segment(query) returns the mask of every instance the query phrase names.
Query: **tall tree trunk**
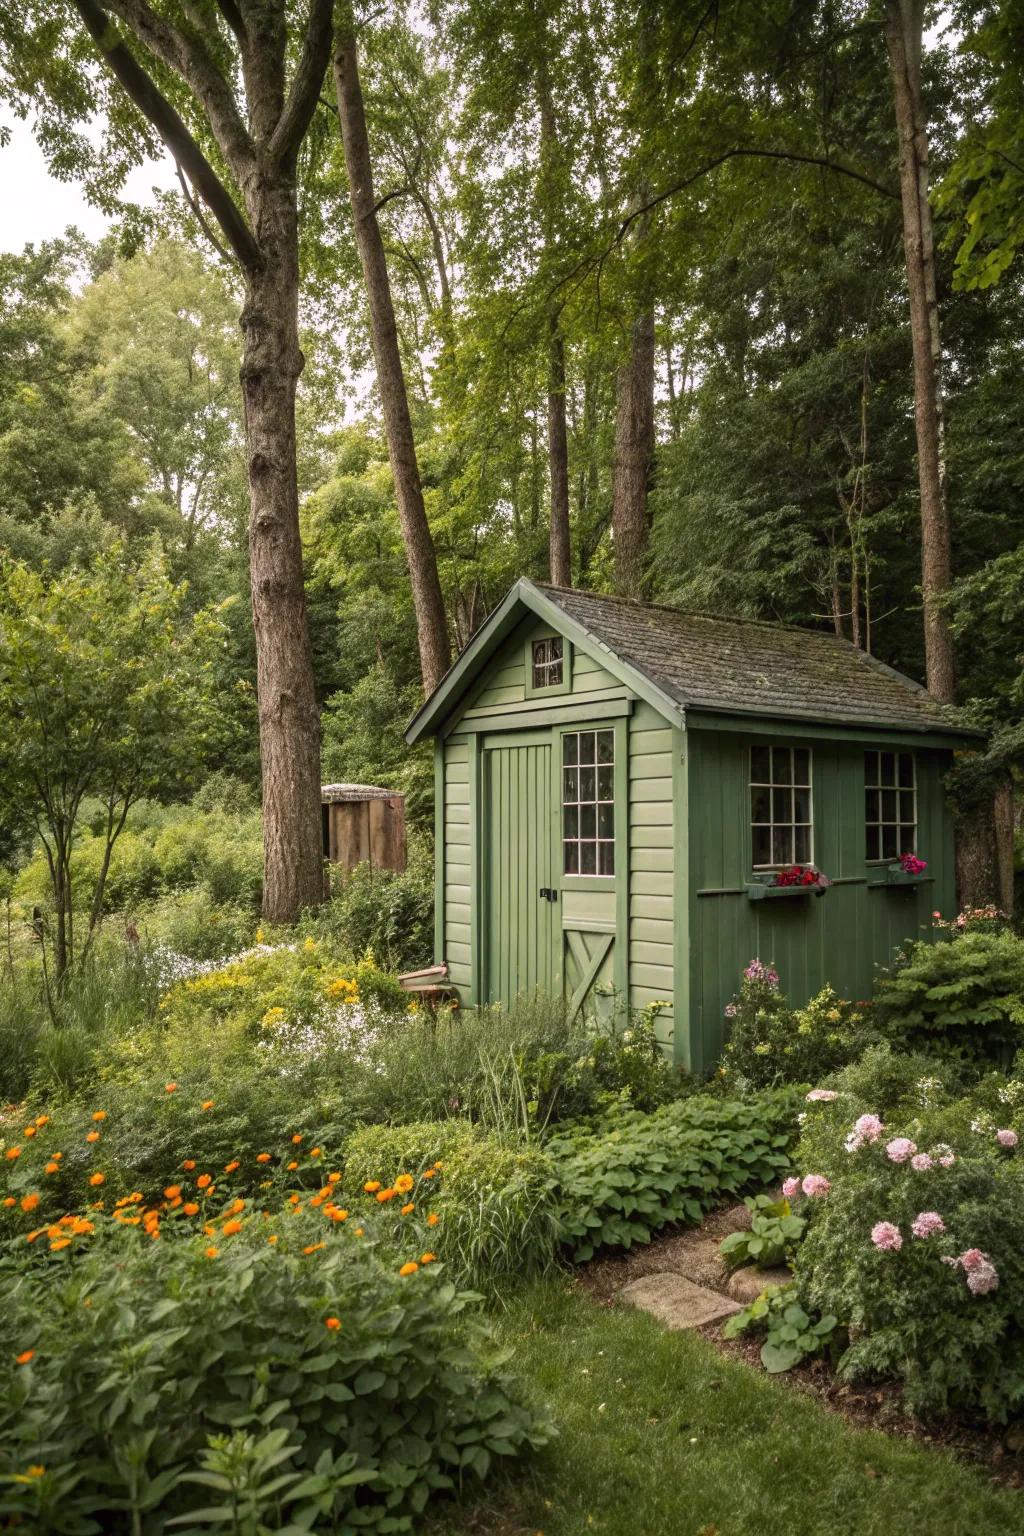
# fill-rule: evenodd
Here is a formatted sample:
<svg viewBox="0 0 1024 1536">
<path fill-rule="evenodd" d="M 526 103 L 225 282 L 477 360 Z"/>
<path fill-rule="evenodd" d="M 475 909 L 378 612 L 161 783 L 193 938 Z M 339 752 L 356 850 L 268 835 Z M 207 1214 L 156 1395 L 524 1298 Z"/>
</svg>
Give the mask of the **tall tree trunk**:
<svg viewBox="0 0 1024 1536">
<path fill-rule="evenodd" d="M 431 693 L 451 663 L 451 649 L 433 539 L 426 516 L 385 253 L 377 220 L 369 145 L 359 73 L 356 37 L 350 27 L 343 27 L 337 38 L 334 55 L 334 74 L 356 242 L 367 292 L 374 357 L 399 516 L 408 563 L 417 629 L 424 692 Z"/>
<path fill-rule="evenodd" d="M 955 693 L 954 657 L 948 617 L 941 601 L 951 579 L 951 533 L 946 493 L 940 340 L 936 288 L 932 216 L 928 195 L 928 142 L 921 95 L 921 61 L 924 0 L 886 0 L 884 30 L 889 57 L 898 137 L 903 228 L 912 337 L 922 541 L 922 586 L 927 686 L 941 701 L 952 701 Z"/>
<path fill-rule="evenodd" d="M 612 505 L 615 589 L 622 595 L 637 598 L 644 597 L 647 585 L 646 559 L 649 526 L 648 492 L 654 447 L 654 404 L 655 328 L 653 310 L 647 310 L 635 319 L 632 329 L 630 356 L 618 371 L 616 382 L 616 409 Z"/>
<path fill-rule="evenodd" d="M 565 391 L 566 387 L 564 345 L 556 312 L 549 317 L 548 438 L 550 480 L 550 521 L 549 554 L 550 580 L 556 586 L 571 587 L 571 546 L 570 542 L 568 444 Z"/>
<path fill-rule="evenodd" d="M 279 179 L 248 190 L 250 216 L 265 255 L 262 268 L 249 274 L 242 316 L 243 358 L 241 370 L 250 495 L 249 546 L 262 769 L 265 870 L 263 914 L 271 922 L 291 922 L 303 908 L 322 902 L 324 890 L 321 836 L 319 722 L 305 597 L 298 515 L 295 425 L 296 382 L 304 364 L 298 341 L 298 251 L 295 188 L 290 180 Z"/>
</svg>

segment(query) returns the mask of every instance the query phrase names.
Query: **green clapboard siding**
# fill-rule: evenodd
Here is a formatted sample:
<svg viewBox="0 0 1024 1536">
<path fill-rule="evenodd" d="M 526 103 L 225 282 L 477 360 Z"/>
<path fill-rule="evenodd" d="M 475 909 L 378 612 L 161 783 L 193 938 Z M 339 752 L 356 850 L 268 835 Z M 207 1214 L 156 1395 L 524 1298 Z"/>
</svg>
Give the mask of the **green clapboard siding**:
<svg viewBox="0 0 1024 1536">
<path fill-rule="evenodd" d="M 468 720 L 514 707 L 550 708 L 554 721 L 560 707 L 571 698 L 576 702 L 584 701 L 590 696 L 625 696 L 627 691 L 599 663 L 578 649 L 573 653 L 571 670 L 572 684 L 571 693 L 555 695 L 547 700 L 540 693 L 527 700 L 525 655 L 527 644 L 534 638 L 552 633 L 550 627 L 531 620 L 517 628 L 485 669 L 479 682 L 470 692 L 466 707 L 459 717 Z"/>
<path fill-rule="evenodd" d="M 673 827 L 673 730 L 648 703 L 637 703 L 629 724 L 629 913 L 628 924 L 630 1008 L 640 1009 L 658 1001 L 671 1005 L 659 1013 L 656 1026 L 658 1038 L 666 1048 L 671 1046 L 675 1026 L 674 915 L 675 857 Z"/>
<path fill-rule="evenodd" d="M 823 895 L 750 902 L 744 888 L 752 874 L 749 816 L 749 737 L 731 733 L 689 732 L 690 944 L 690 1035 L 694 1066 L 708 1068 L 720 1054 L 726 1031 L 725 1007 L 739 985 L 742 969 L 754 955 L 779 969 L 782 988 L 792 1002 L 801 1005 L 828 983 L 847 998 L 869 997 L 876 965 L 887 963 L 900 942 L 929 933 L 931 910 L 952 910 L 955 897 L 952 820 L 939 783 L 949 754 L 922 747 L 916 753 L 918 792 L 918 851 L 928 862 L 931 881 L 918 886 L 871 889 L 867 883 L 882 872 L 865 858 L 863 751 L 885 743 L 867 736 L 859 743 L 813 742 L 814 862 L 836 883 Z M 781 733 L 772 743 L 789 744 Z"/>
<path fill-rule="evenodd" d="M 443 857 L 438 860 L 439 874 L 443 882 L 444 929 L 437 958 L 447 960 L 453 985 L 467 992 L 472 983 L 471 946 L 472 883 L 471 870 L 473 839 L 470 817 L 469 773 L 469 749 L 466 743 L 448 740 L 443 747 L 444 844 Z"/>
</svg>

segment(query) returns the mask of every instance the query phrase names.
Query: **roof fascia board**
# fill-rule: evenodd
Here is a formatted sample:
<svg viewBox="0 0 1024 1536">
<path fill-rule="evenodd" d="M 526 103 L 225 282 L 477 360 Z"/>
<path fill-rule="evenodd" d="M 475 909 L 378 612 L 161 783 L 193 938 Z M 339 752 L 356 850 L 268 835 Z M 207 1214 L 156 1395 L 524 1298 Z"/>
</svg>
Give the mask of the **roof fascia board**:
<svg viewBox="0 0 1024 1536">
<path fill-rule="evenodd" d="M 790 736 L 804 736 L 810 739 L 854 740 L 875 739 L 882 734 L 895 745 L 923 745 L 936 748 L 955 748 L 978 744 L 983 734 L 966 729 L 959 730 L 948 727 L 916 726 L 906 722 L 885 722 L 867 719 L 832 722 L 806 716 L 756 710 L 745 711 L 736 709 L 718 710 L 710 706 L 686 709 L 687 728 L 698 730 L 735 730 L 758 735 L 778 734 L 781 730 Z"/>
<path fill-rule="evenodd" d="M 403 736 L 408 745 L 412 745 L 435 730 L 457 704 L 468 686 L 467 679 L 474 671 L 513 630 L 521 620 L 524 597 L 524 582 L 520 579 L 475 634 L 434 691 L 411 719 Z"/>
</svg>

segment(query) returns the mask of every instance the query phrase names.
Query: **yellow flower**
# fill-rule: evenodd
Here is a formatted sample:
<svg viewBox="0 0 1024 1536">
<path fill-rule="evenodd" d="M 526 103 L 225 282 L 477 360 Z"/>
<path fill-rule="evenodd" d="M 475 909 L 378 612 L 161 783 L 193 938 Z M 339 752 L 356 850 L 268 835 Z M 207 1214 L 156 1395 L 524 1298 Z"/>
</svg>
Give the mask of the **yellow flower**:
<svg viewBox="0 0 1024 1536">
<path fill-rule="evenodd" d="M 264 943 L 264 931 L 261 925 L 256 929 L 255 938 L 256 944 L 261 945 Z"/>
<path fill-rule="evenodd" d="M 404 1277 L 409 1276 L 417 1272 L 419 1265 L 415 1262 L 407 1262 L 400 1267 L 399 1274 Z"/>
<path fill-rule="evenodd" d="M 296 1170 L 299 1166 L 297 1161 L 291 1160 L 287 1165 L 288 1171 L 292 1171 Z"/>
<path fill-rule="evenodd" d="M 49 1121 L 50 1117 L 45 1114 L 41 1114 L 36 1117 L 35 1123 L 37 1127 L 45 1126 Z"/>
<path fill-rule="evenodd" d="M 268 1237 L 268 1244 L 272 1245 L 276 1245 L 278 1241 L 278 1236 L 275 1234 L 273 1234 Z"/>
<path fill-rule="evenodd" d="M 316 950 L 316 941 L 311 937 L 307 937 L 304 943 L 303 948 L 306 953 L 310 953 Z"/>
<path fill-rule="evenodd" d="M 394 1187 L 397 1192 L 404 1193 L 411 1191 L 414 1185 L 414 1180 L 409 1174 L 403 1173 L 398 1176 L 394 1182 Z"/>
<path fill-rule="evenodd" d="M 317 1158 L 321 1156 L 322 1149 L 319 1147 L 314 1147 L 309 1154 L 311 1158 Z"/>
<path fill-rule="evenodd" d="M 385 1203 L 394 1198 L 396 1191 L 392 1188 L 388 1188 L 377 1191 L 376 1200 L 380 1203 Z"/>
<path fill-rule="evenodd" d="M 369 1194 L 375 1193 L 381 1189 L 380 1181 L 371 1180 L 364 1184 L 364 1191 Z"/>
<path fill-rule="evenodd" d="M 33 1138 L 36 1134 L 36 1128 L 33 1124 L 24 1128 L 23 1135 L 27 1138 Z"/>
<path fill-rule="evenodd" d="M 267 1010 L 263 1016 L 261 1021 L 263 1028 L 274 1028 L 284 1022 L 287 1016 L 284 1008 L 280 1006 L 274 1006 Z"/>
<path fill-rule="evenodd" d="M 45 1473 L 45 1466 L 41 1464 L 33 1464 L 28 1467 L 26 1476 L 36 1479 L 41 1478 Z"/>
</svg>

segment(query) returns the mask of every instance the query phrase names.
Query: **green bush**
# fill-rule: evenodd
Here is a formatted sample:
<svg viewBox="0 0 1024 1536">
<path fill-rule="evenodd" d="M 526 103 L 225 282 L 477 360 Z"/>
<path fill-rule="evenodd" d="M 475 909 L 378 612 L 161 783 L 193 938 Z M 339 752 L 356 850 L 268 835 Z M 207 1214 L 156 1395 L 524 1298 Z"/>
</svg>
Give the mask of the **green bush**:
<svg viewBox="0 0 1024 1536">
<path fill-rule="evenodd" d="M 719 1075 L 728 1086 L 763 1088 L 778 1083 L 818 1083 L 825 1076 L 858 1057 L 877 1034 L 862 1008 L 841 999 L 827 986 L 803 1008 L 792 1009 L 780 991 L 777 972 L 755 959 L 745 970 L 739 991 L 726 1010 L 731 1025 Z"/>
<path fill-rule="evenodd" d="M 827 1086 L 841 1093 L 850 1101 L 885 1116 L 900 1109 L 911 1114 L 945 1103 L 964 1091 L 969 1081 L 977 1075 L 963 1063 L 922 1051 L 900 1050 L 884 1041 L 867 1048 L 859 1059 L 844 1067 L 826 1080 Z"/>
<path fill-rule="evenodd" d="M 733 1338 L 746 1331 L 764 1332 L 766 1336 L 760 1352 L 761 1361 L 767 1371 L 774 1374 L 784 1372 L 833 1346 L 839 1321 L 832 1315 L 812 1317 L 797 1299 L 797 1286 L 793 1282 L 780 1286 L 770 1286 L 748 1306 L 728 1319 L 724 1329 L 725 1338 Z"/>
<path fill-rule="evenodd" d="M 1024 940 L 1008 930 L 986 926 L 969 926 L 945 941 L 909 943 L 894 966 L 879 978 L 873 1012 L 884 1034 L 910 1049 L 926 1049 L 968 1060 L 1008 1062 L 1024 1042 Z"/>
<path fill-rule="evenodd" d="M 1024 1234 L 1020 1219 L 1024 1174 L 1009 1110 L 1001 1125 L 987 1124 L 968 1100 L 954 1102 L 887 1124 L 843 1098 L 810 1114 L 800 1149 L 801 1167 L 817 1177 L 815 1195 L 800 1208 L 810 1225 L 794 1259 L 800 1300 L 808 1310 L 834 1315 L 849 1332 L 850 1342 L 837 1363 L 841 1376 L 858 1380 L 898 1379 L 903 1383 L 908 1409 L 921 1414 L 964 1408 L 1000 1422 L 1024 1408 Z"/>
<path fill-rule="evenodd" d="M 790 1090 L 741 1101 L 697 1097 L 667 1105 L 650 1115 L 623 1114 L 601 1129 L 551 1139 L 547 1149 L 558 1171 L 559 1218 L 564 1240 L 575 1262 L 586 1260 L 600 1247 L 628 1247 L 649 1241 L 652 1233 L 671 1222 L 698 1223 L 706 1211 L 726 1197 L 775 1182 L 788 1167 L 796 1137 L 796 1118 L 800 1099 Z"/>
<path fill-rule="evenodd" d="M 750 1228 L 731 1232 L 719 1246 L 720 1254 L 730 1268 L 751 1264 L 766 1267 L 781 1265 L 802 1237 L 806 1227 L 806 1218 L 793 1213 L 788 1197 L 777 1199 L 771 1195 L 746 1196 L 744 1203 L 752 1215 Z"/>
<path fill-rule="evenodd" d="M 555 1169 L 545 1152 L 536 1146 L 505 1141 L 462 1119 L 438 1122 L 361 1128 L 350 1137 L 344 1149 L 346 1186 L 359 1187 L 369 1180 L 390 1187 L 403 1172 L 416 1180 L 411 1196 L 421 1213 L 430 1212 L 438 1217 L 432 1240 L 456 1278 L 489 1288 L 511 1277 L 541 1271 L 555 1260 L 560 1232 L 554 1214 Z"/>
<path fill-rule="evenodd" d="M 0 1512 L 23 1530 L 162 1533 L 173 1520 L 195 1529 L 413 1532 L 431 1498 L 488 1475 L 492 1463 L 543 1442 L 548 1432 L 535 1413 L 519 1404 L 486 1330 L 466 1314 L 468 1299 L 433 1265 L 405 1274 L 343 1224 L 316 1243 L 300 1218 L 273 1224 L 280 1241 L 270 1246 L 265 1222 L 232 1236 L 148 1239 L 144 1231 L 112 1223 L 57 1253 L 39 1242 L 7 1251 L 0 1264 L 5 1301 L 0 1318 Z"/>
<path fill-rule="evenodd" d="M 370 951 L 386 969 L 398 972 L 423 968 L 432 962 L 434 934 L 434 881 L 432 848 L 424 839 L 411 841 L 409 865 L 403 873 L 374 868 L 367 862 L 361 863 L 343 878 L 335 874 L 332 884 L 334 894 L 330 902 L 306 918 L 302 931 L 341 942 L 353 955 Z"/>
</svg>

